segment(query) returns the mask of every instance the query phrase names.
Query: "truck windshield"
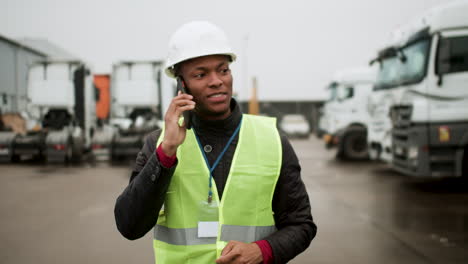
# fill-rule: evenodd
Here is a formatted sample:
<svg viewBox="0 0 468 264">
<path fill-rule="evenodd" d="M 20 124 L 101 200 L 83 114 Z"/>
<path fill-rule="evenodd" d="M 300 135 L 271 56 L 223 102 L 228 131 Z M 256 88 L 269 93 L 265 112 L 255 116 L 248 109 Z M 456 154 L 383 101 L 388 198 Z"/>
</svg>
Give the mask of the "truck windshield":
<svg viewBox="0 0 468 264">
<path fill-rule="evenodd" d="M 443 74 L 459 72 L 468 71 L 468 36 L 464 36 L 458 37 L 443 38 L 440 40 L 437 54 L 438 54 L 436 70 L 436 74 Z"/>
<path fill-rule="evenodd" d="M 327 101 L 333 101 L 337 99 L 337 88 L 338 84 L 335 82 L 331 83 L 327 88 L 328 88 L 329 97 Z"/>
<path fill-rule="evenodd" d="M 408 45 L 401 50 L 402 54 L 405 56 L 406 60 L 401 64 L 399 80 L 400 84 L 417 83 L 421 81 L 425 77 L 426 73 L 426 69 L 429 47 L 430 39 L 424 39 Z"/>
<path fill-rule="evenodd" d="M 345 86 L 341 85 L 338 87 L 337 94 L 337 99 L 341 101 L 352 98 L 354 94 L 354 88 L 351 86 Z"/>
<path fill-rule="evenodd" d="M 398 84 L 399 71 L 401 62 L 398 57 L 389 57 L 384 59 L 380 63 L 380 68 L 378 72 L 377 79 L 376 83 L 373 90 L 379 90 L 392 88 L 397 86 Z"/>
</svg>

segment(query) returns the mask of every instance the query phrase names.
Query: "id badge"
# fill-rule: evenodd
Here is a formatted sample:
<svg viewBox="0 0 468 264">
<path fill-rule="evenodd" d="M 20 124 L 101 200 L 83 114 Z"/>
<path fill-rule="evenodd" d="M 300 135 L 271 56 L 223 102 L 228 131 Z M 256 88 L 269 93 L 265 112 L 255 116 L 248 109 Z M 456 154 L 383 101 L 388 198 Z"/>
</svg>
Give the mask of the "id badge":
<svg viewBox="0 0 468 264">
<path fill-rule="evenodd" d="M 201 201 L 199 204 L 198 228 L 198 237 L 200 238 L 217 237 L 218 233 L 219 220 L 219 207 L 217 202 L 213 200 L 210 204 L 206 201 Z"/>
</svg>

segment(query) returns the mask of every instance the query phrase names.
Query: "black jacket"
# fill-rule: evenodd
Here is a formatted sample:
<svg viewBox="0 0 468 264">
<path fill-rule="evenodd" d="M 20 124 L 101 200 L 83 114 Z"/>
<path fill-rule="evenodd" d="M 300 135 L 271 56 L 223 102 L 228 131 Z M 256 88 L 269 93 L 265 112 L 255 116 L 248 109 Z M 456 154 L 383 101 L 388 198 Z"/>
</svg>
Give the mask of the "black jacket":
<svg viewBox="0 0 468 264">
<path fill-rule="evenodd" d="M 282 150 L 282 163 L 281 170 L 274 194 L 272 207 L 274 212 L 275 223 L 278 231 L 265 238 L 272 247 L 275 263 L 285 263 L 306 249 L 316 234 L 317 228 L 313 221 L 308 194 L 299 173 L 301 169 L 296 154 L 286 137 L 281 136 Z M 162 131 L 158 130 L 148 136 L 144 145 L 137 157 L 136 164 L 131 176 L 129 184 L 117 199 L 114 211 L 117 227 L 123 236 L 131 240 L 137 239 L 143 236 L 155 226 L 158 217 L 158 213 L 162 206 L 166 192 L 177 164 L 170 168 L 166 168 L 160 164 L 155 153 L 156 143 Z M 212 152 L 206 153 L 210 164 L 213 164 L 237 126 L 242 115 L 236 102 L 232 100 L 231 104 L 232 114 L 225 120 L 210 121 L 202 120 L 195 115 L 193 119 L 193 127 L 197 133 L 203 146 L 208 144 L 212 146 Z M 219 164 L 213 173 L 218 193 L 221 199 L 237 143 L 238 135 L 233 141 Z"/>
</svg>

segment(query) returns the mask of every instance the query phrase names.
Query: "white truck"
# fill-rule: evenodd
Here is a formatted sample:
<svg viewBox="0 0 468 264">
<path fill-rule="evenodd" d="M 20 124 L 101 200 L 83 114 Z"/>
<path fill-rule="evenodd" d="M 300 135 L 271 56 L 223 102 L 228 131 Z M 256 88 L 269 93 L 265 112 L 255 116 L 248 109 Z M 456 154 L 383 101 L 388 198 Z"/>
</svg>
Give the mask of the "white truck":
<svg viewBox="0 0 468 264">
<path fill-rule="evenodd" d="M 378 61 L 379 67 L 375 84 L 371 93 L 367 104 L 370 117 L 370 121 L 368 129 L 368 138 L 369 156 L 371 160 L 376 160 L 391 164 L 393 159 L 392 134 L 392 122 L 390 116 L 390 110 L 392 105 L 399 104 L 406 88 L 400 85 L 400 76 L 404 57 L 398 48 L 407 41 L 414 27 L 414 24 L 408 24 L 392 32 L 391 39 L 384 48 L 379 51 L 376 58 L 369 63 L 372 65 Z"/>
<path fill-rule="evenodd" d="M 399 85 L 399 71 L 401 67 L 401 62 L 398 51 L 398 40 L 393 40 L 392 44 L 381 50 L 376 58 L 370 63 L 378 62 L 380 67 L 378 71 L 376 81 L 371 94 L 369 95 L 367 105 L 370 118 L 368 129 L 368 136 L 367 138 L 369 150 L 369 156 L 371 160 L 380 160 L 390 164 L 392 161 L 392 123 L 390 117 L 390 110 L 391 106 L 400 102 L 404 88 Z"/>
<path fill-rule="evenodd" d="M 332 82 L 329 86 L 331 100 L 327 101 L 324 107 L 324 120 L 322 124 L 325 133 L 323 137 L 327 147 L 337 147 L 337 157 L 354 160 L 364 159 L 368 158 L 367 140 L 367 129 L 369 121 L 369 117 L 367 109 L 367 103 L 368 97 L 372 90 L 375 81 L 376 75 L 375 69 L 367 67 L 365 68 L 357 68 L 339 71 L 335 75 Z"/>
<path fill-rule="evenodd" d="M 61 161 L 80 160 L 84 152 L 89 149 L 92 135 L 96 122 L 94 94 L 89 70 L 82 61 L 60 61 L 49 60 L 36 63 L 30 66 L 27 79 L 28 100 L 26 122 L 27 132 L 23 135 L 17 135 L 13 141 L 11 159 L 18 160 L 24 155 L 45 157 L 47 161 Z"/>
<path fill-rule="evenodd" d="M 401 62 L 398 70 L 397 87 L 403 91 L 400 100 L 391 105 L 390 113 L 392 124 L 392 163 L 394 168 L 403 174 L 421 177 L 455 177 L 468 176 L 468 1 L 456 1 L 433 9 L 412 23 L 405 42 L 395 49 L 397 56 Z"/>
<path fill-rule="evenodd" d="M 163 65 L 162 61 L 123 61 L 113 65 L 113 71 L 111 77 L 111 105 L 110 126 L 105 127 L 97 131 L 93 139 L 93 151 L 95 156 L 102 155 L 110 155 L 111 160 L 117 160 L 124 157 L 129 157 L 134 158 L 141 149 L 144 143 L 144 139 L 147 134 L 161 127 L 163 113 L 161 101 L 162 95 L 162 75 Z"/>
</svg>

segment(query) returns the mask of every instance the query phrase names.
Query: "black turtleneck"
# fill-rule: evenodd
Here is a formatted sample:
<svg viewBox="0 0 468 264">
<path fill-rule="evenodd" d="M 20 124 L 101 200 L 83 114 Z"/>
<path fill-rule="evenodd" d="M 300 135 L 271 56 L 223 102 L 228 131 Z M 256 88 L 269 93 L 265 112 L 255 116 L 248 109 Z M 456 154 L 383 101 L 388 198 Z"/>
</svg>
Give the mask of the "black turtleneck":
<svg viewBox="0 0 468 264">
<path fill-rule="evenodd" d="M 309 199 L 303 182 L 300 176 L 300 165 L 294 150 L 285 136 L 281 136 L 282 152 L 282 162 L 280 174 L 274 193 L 272 204 L 277 231 L 266 238 L 272 248 L 275 263 L 285 263 L 306 249 L 315 236 L 317 228 L 312 219 Z M 155 154 L 156 146 L 161 130 L 153 131 L 147 138 L 144 145 L 137 157 L 135 167 L 130 178 L 129 184 L 123 192 L 117 199 L 114 212 L 117 226 L 122 235 L 132 240 L 142 237 L 153 228 L 157 221 L 159 212 L 164 202 L 165 196 L 177 163 L 171 168 L 165 168 L 159 162 Z M 231 113 L 229 117 L 223 120 L 205 120 L 196 115 L 193 116 L 192 125 L 201 142 L 202 146 L 211 145 L 211 151 L 205 152 L 211 166 L 222 150 L 237 127 L 242 117 L 242 114 L 236 101 L 232 98 L 231 105 Z M 229 172 L 232 160 L 238 141 L 237 135 L 213 173 L 218 193 L 221 199 Z"/>
</svg>

